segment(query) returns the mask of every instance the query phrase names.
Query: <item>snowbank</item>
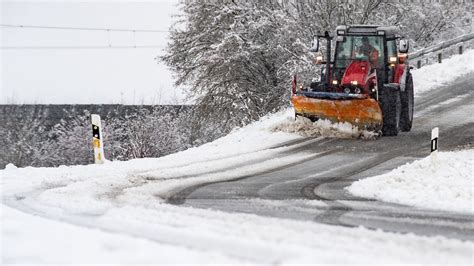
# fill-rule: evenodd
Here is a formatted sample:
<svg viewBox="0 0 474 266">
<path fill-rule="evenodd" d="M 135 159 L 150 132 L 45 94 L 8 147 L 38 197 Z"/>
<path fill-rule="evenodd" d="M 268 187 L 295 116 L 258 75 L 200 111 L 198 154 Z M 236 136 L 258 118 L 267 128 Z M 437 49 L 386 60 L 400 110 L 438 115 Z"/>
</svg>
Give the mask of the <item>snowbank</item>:
<svg viewBox="0 0 474 266">
<path fill-rule="evenodd" d="M 474 213 L 473 201 L 474 167 L 474 150 L 464 150 L 466 151 L 448 152 L 441 152 L 434 158 L 428 157 L 400 167 L 387 174 L 369 178 L 363 179 L 352 184 L 347 190 L 357 196 L 376 199 L 384 201 L 414 206 L 422 208 L 461 212 Z"/>
<path fill-rule="evenodd" d="M 474 72 L 474 50 L 469 50 L 461 55 L 454 55 L 450 58 L 444 60 L 441 64 L 437 63 L 420 68 L 412 71 L 414 83 L 414 91 L 416 96 L 433 89 L 438 88 L 452 81 L 461 76 Z"/>
</svg>

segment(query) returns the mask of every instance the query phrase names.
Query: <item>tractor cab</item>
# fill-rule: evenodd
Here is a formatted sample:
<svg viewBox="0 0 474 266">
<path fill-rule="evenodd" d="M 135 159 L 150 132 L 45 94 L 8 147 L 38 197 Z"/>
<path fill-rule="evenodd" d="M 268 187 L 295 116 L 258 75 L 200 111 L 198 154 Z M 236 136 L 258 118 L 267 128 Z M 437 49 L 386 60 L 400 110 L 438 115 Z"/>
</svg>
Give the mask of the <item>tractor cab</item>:
<svg viewBox="0 0 474 266">
<path fill-rule="evenodd" d="M 377 71 L 378 84 L 391 83 L 395 83 L 395 74 L 399 65 L 404 63 L 403 57 L 401 61 L 398 56 L 397 41 L 400 38 L 397 27 L 386 27 L 365 25 L 363 26 L 341 26 L 337 27 L 335 41 L 336 44 L 332 76 L 332 84 L 340 84 L 345 81 L 343 79 L 347 69 L 352 65 L 354 69 L 355 67 L 363 62 L 368 62 L 370 65 L 369 75 Z"/>
</svg>

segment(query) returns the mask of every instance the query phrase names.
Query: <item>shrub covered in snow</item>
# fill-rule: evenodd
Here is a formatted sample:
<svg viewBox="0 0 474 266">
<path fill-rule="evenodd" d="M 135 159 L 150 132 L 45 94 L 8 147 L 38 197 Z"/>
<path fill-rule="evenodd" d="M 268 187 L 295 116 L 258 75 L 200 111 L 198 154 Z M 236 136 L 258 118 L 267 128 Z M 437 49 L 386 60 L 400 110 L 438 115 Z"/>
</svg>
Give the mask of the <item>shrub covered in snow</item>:
<svg viewBox="0 0 474 266">
<path fill-rule="evenodd" d="M 110 160 L 127 160 L 136 158 L 159 157 L 186 149 L 192 146 L 208 142 L 220 137 L 223 133 L 210 124 L 205 127 L 196 126 L 196 118 L 191 108 L 177 113 L 171 113 L 165 108 L 156 108 L 152 110 L 144 108 L 139 112 L 124 117 L 120 116 L 103 120 L 104 134 L 104 145 L 106 158 Z M 21 167 L 28 166 L 47 167 L 63 165 L 75 165 L 93 163 L 93 155 L 91 141 L 91 124 L 89 114 L 75 115 L 64 119 L 54 126 L 45 126 L 44 118 L 40 118 L 33 113 L 24 115 L 21 122 L 11 120 L 8 125 L 0 126 L 0 144 L 1 148 L 0 159 L 0 169 L 9 163 Z"/>
</svg>

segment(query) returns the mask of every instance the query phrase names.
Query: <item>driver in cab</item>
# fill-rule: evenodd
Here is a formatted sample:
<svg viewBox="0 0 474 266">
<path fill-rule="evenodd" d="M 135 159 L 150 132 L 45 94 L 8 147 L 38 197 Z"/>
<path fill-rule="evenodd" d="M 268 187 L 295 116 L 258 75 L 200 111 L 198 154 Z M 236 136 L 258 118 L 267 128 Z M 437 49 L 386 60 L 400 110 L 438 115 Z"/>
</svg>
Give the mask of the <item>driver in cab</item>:
<svg viewBox="0 0 474 266">
<path fill-rule="evenodd" d="M 379 51 L 370 44 L 368 37 L 364 36 L 363 38 L 362 36 L 362 44 L 357 50 L 357 56 L 363 56 L 369 59 L 370 64 L 371 62 L 372 67 L 377 68 L 378 66 Z"/>
</svg>

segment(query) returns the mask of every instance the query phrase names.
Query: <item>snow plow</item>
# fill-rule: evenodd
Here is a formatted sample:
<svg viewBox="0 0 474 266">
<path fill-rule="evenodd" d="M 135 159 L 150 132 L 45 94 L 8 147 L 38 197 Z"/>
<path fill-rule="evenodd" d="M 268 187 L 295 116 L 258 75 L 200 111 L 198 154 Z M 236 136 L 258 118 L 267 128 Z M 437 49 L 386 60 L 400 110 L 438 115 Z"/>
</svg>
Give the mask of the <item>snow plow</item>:
<svg viewBox="0 0 474 266">
<path fill-rule="evenodd" d="M 327 119 L 333 122 L 349 122 L 360 129 L 379 131 L 388 136 L 396 136 L 401 131 L 410 131 L 412 126 L 414 98 L 412 78 L 407 60 L 408 42 L 400 36 L 396 27 L 371 26 L 337 26 L 335 36 L 331 36 L 328 31 L 315 37 L 310 52 L 319 52 L 320 39 L 326 39 L 326 62 L 321 55 L 316 56 L 316 64 L 323 64 L 320 81 L 299 84 L 295 74 L 293 81 L 291 101 L 295 110 L 295 115 L 306 117 L 314 121 L 320 119 Z M 335 38 L 335 52 L 333 58 L 331 54 L 331 45 Z"/>
</svg>

